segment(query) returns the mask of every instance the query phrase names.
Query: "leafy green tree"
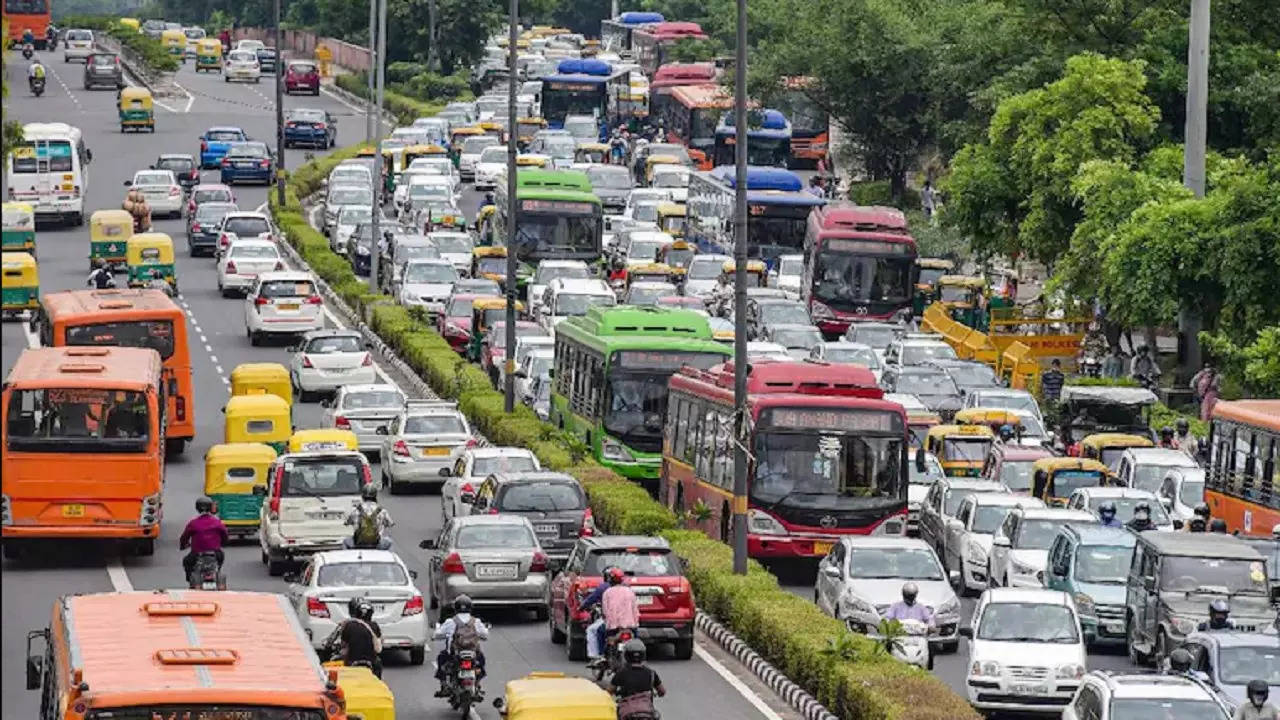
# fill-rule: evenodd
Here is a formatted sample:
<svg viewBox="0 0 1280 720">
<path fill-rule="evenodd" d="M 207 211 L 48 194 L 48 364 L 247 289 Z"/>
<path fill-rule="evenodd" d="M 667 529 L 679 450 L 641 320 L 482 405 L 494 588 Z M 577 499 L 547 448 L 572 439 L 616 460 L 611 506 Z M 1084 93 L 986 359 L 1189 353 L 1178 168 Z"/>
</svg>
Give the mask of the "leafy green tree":
<svg viewBox="0 0 1280 720">
<path fill-rule="evenodd" d="M 1201 333 L 1200 339 L 1225 369 L 1229 377 L 1240 380 L 1248 392 L 1254 396 L 1272 398 L 1280 396 L 1280 325 L 1273 325 L 1262 328 L 1253 341 L 1241 346 L 1222 334 Z"/>
</svg>

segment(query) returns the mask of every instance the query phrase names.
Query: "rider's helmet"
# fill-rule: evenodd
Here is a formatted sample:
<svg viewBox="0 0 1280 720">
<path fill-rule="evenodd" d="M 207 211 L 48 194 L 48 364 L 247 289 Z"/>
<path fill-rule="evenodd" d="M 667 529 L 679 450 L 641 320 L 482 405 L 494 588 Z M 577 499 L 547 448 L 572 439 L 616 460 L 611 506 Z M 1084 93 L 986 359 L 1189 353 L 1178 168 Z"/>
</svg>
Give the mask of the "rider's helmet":
<svg viewBox="0 0 1280 720">
<path fill-rule="evenodd" d="M 212 499 L 206 496 L 201 496 L 196 499 L 195 506 L 198 513 L 212 513 L 214 508 L 214 503 Z"/>
<path fill-rule="evenodd" d="M 1189 671 L 1193 662 L 1193 659 L 1189 651 L 1184 648 L 1177 648 L 1170 653 L 1169 658 L 1169 667 L 1170 671 L 1180 673 L 1185 673 Z"/>
<path fill-rule="evenodd" d="M 1247 695 L 1251 703 L 1260 708 L 1267 701 L 1269 694 L 1269 686 L 1264 680 L 1258 679 L 1253 679 L 1247 685 Z"/>
<path fill-rule="evenodd" d="M 999 436 L 1002 441 L 1007 441 L 1013 437 L 1014 433 L 1012 426 L 1008 424 L 1003 424 L 999 429 Z"/>
<path fill-rule="evenodd" d="M 918 586 L 913 582 L 906 582 L 902 587 L 902 596 L 904 601 L 909 604 L 913 604 L 918 596 Z"/>
<path fill-rule="evenodd" d="M 1185 418 L 1178 418 L 1175 424 L 1178 434 L 1186 434 L 1189 429 L 1189 421 Z"/>
<path fill-rule="evenodd" d="M 1149 520 L 1151 511 L 1148 503 L 1144 502 L 1137 504 L 1134 510 L 1133 516 L 1135 520 L 1142 520 L 1144 521 Z"/>
<path fill-rule="evenodd" d="M 105 260 L 101 257 L 94 257 L 91 263 L 94 269 L 100 269 L 105 267 Z"/>
<path fill-rule="evenodd" d="M 1116 505 L 1113 501 L 1107 500 L 1100 505 L 1098 511 L 1099 516 L 1105 521 L 1110 521 L 1116 514 L 1117 510 Z"/>
<path fill-rule="evenodd" d="M 467 594 L 463 594 L 456 597 L 453 602 L 453 609 L 456 613 L 471 612 L 473 605 L 471 598 Z"/>
<path fill-rule="evenodd" d="M 1224 625 L 1228 618 L 1230 611 L 1230 606 L 1227 600 L 1223 598 L 1216 598 L 1209 603 L 1209 612 L 1210 624 Z"/>
<path fill-rule="evenodd" d="M 1204 518 L 1197 516 L 1191 519 L 1189 523 L 1189 530 L 1192 532 L 1197 532 L 1204 533 L 1207 529 L 1206 523 Z"/>
<path fill-rule="evenodd" d="M 1197 504 L 1193 511 L 1195 516 L 1202 517 L 1207 522 L 1210 517 L 1210 509 L 1206 503 L 1200 502 L 1202 503 Z"/>
<path fill-rule="evenodd" d="M 363 500 L 370 501 L 376 501 L 378 496 L 378 489 L 373 483 L 369 483 L 362 486 L 360 493 Z"/>
<path fill-rule="evenodd" d="M 1214 518 L 1209 525 L 1210 532 L 1226 534 L 1228 531 L 1227 522 L 1222 518 Z"/>
<path fill-rule="evenodd" d="M 348 602 L 348 616 L 354 619 L 367 620 L 372 619 L 373 611 L 373 607 L 364 597 L 353 597 Z"/>
<path fill-rule="evenodd" d="M 1273 539 L 1280 539 L 1280 524 L 1276 524 L 1272 530 L 1272 535 Z"/>
<path fill-rule="evenodd" d="M 605 576 L 606 581 L 611 585 L 617 585 L 622 583 L 625 578 L 625 573 L 620 568 L 612 567 L 606 571 Z"/>
<path fill-rule="evenodd" d="M 623 647 L 623 652 L 625 660 L 628 664 L 635 665 L 644 663 L 646 658 L 646 648 L 642 640 L 634 638 L 626 643 Z"/>
<path fill-rule="evenodd" d="M 1174 431 L 1173 427 L 1167 425 L 1160 428 L 1160 437 L 1162 441 L 1170 441 L 1173 439 Z"/>
</svg>

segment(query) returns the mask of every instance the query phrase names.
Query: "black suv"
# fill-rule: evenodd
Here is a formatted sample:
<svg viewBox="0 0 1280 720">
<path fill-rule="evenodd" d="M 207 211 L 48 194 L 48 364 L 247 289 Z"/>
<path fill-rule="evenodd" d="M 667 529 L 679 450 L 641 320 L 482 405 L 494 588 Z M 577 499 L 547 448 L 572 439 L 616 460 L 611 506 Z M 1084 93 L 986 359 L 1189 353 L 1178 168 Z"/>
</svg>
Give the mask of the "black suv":
<svg viewBox="0 0 1280 720">
<path fill-rule="evenodd" d="M 88 90 L 100 87 L 106 87 L 117 90 L 125 86 L 122 66 L 119 56 L 114 53 L 104 52 L 96 52 L 87 57 L 83 75 L 83 88 Z"/>
</svg>

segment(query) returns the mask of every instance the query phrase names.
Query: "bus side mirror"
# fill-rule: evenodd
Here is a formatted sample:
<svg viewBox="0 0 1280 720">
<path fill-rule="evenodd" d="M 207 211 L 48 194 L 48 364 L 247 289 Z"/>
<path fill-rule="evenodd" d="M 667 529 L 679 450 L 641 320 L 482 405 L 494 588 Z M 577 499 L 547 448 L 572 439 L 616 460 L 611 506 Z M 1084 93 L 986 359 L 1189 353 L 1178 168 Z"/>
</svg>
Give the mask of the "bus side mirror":
<svg viewBox="0 0 1280 720">
<path fill-rule="evenodd" d="M 178 394 L 179 390 L 179 384 L 176 378 L 171 377 L 168 382 L 167 391 L 170 395 L 174 395 Z"/>
<path fill-rule="evenodd" d="M 43 657 L 33 655 L 27 657 L 26 672 L 26 690 L 36 690 L 41 687 L 43 676 Z"/>
<path fill-rule="evenodd" d="M 922 473 L 926 472 L 925 452 L 924 448 L 917 448 L 915 456 L 915 467 L 917 472 Z"/>
</svg>

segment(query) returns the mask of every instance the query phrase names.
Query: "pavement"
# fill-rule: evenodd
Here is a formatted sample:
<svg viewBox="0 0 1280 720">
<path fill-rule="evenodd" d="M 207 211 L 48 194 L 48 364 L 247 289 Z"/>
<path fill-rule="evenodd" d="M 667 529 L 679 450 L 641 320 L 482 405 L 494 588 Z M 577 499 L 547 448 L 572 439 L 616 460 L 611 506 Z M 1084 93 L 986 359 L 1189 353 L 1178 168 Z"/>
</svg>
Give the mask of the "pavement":
<svg viewBox="0 0 1280 720">
<path fill-rule="evenodd" d="M 154 557 L 122 557 L 113 549 L 81 544 L 49 548 L 49 554 L 33 564 L 4 561 L 0 595 L 5 621 L 0 643 L 0 718 L 37 717 L 40 694 L 23 690 L 26 632 L 47 625 L 54 600 L 64 594 L 181 587 L 183 583 L 177 539 L 203 488 L 203 453 L 223 438 L 221 409 L 229 394 L 229 372 L 242 362 L 287 361 L 285 346 L 251 347 L 244 333 L 240 300 L 223 299 L 217 291 L 213 260 L 187 256 L 183 220 L 155 220 L 156 229 L 174 237 L 182 294 L 176 299 L 188 315 L 195 393 L 196 438 L 183 455 L 167 463 L 162 531 Z M 61 63 L 61 56 L 47 56 L 50 82 L 43 98 L 33 98 L 25 86 L 25 62 L 12 62 L 7 69 L 11 93 L 4 106 L 5 120 L 67 122 L 80 128 L 95 158 L 88 168 L 86 211 L 118 207 L 126 190 L 121 184 L 164 152 L 197 153 L 199 134 L 213 125 L 238 125 L 274 147 L 273 79 L 265 77 L 260 84 L 226 84 L 218 74 L 195 73 L 189 62 L 174 79 L 190 93 L 191 101 L 157 103 L 156 134 L 120 134 L 113 91 L 81 91 L 82 65 Z M 653 663 L 669 691 L 658 707 L 669 718 L 715 717 L 719 720 L 789 720 L 799 717 L 704 637 L 690 661 L 674 660 L 666 649 L 657 652 Z M 546 625 L 526 614 L 485 615 L 495 627 L 485 647 L 490 675 L 485 684 L 490 698 L 499 696 L 504 682 L 539 669 L 585 675 L 582 665 L 567 662 L 563 647 L 550 643 Z M 41 286 L 45 292 L 84 288 L 88 270 L 88 225 L 80 228 L 40 226 L 38 233 Z M 425 588 L 428 556 L 417 548 L 419 540 L 438 535 L 442 517 L 437 495 L 383 497 L 397 524 L 390 533 L 408 566 L 419 573 L 418 587 Z M 442 700 L 435 699 L 431 665 L 415 666 L 391 659 L 383 676 L 395 694 L 398 717 L 414 720 L 457 717 Z M 228 548 L 225 570 L 232 588 L 276 592 L 287 589 L 282 580 L 268 576 L 255 543 Z M 364 139 L 364 113 L 329 95 L 285 97 L 286 107 L 322 108 L 338 118 L 340 147 Z M 25 323 L 7 322 L 0 326 L 2 369 L 6 375 L 21 350 L 37 342 Z M 265 205 L 267 187 L 236 186 L 235 193 L 242 210 Z M 296 403 L 298 427 L 317 427 L 322 411 L 317 403 Z M 470 720 L 498 720 L 498 712 L 488 704 L 474 710 Z M 286 168 L 296 168 L 305 161 L 303 150 L 287 150 Z M 472 212 L 479 198 L 473 195 L 463 201 Z M 206 181 L 216 181 L 217 173 L 205 172 Z"/>
</svg>

